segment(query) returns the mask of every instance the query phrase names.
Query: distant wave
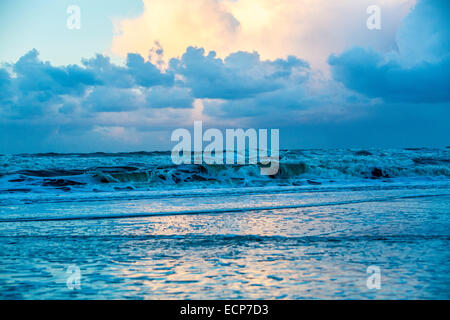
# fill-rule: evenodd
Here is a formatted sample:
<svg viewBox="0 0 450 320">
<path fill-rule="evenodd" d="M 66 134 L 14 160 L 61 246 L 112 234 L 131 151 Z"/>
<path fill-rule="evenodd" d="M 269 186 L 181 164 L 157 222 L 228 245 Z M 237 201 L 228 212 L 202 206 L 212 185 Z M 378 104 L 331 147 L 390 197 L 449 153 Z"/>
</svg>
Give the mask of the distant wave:
<svg viewBox="0 0 450 320">
<path fill-rule="evenodd" d="M 0 193 L 70 192 L 83 190 L 89 192 L 211 188 L 228 187 L 294 186 L 322 185 L 345 181 L 377 180 L 387 182 L 400 179 L 435 179 L 448 180 L 450 176 L 450 149 L 407 148 L 383 150 L 378 149 L 360 150 L 343 149 L 329 150 L 285 150 L 280 153 L 280 161 L 278 174 L 271 176 L 260 175 L 259 165 L 222 165 L 192 164 L 174 165 L 171 160 L 169 151 L 118 153 L 75 153 L 63 154 L 51 153 L 8 155 L 0 155 Z"/>
</svg>

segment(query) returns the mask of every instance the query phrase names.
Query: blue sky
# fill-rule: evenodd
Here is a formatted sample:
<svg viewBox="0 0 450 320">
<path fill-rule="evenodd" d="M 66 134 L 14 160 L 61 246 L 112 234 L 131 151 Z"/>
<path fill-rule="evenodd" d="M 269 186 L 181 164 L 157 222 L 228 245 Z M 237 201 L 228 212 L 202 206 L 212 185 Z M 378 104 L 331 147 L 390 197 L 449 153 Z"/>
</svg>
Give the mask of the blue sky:
<svg viewBox="0 0 450 320">
<path fill-rule="evenodd" d="M 301 0 L 288 2 L 241 0 L 193 0 L 188 7 L 182 0 L 135 0 L 127 1 L 17 1 L 0 4 L 0 62 L 0 153 L 165 150 L 171 149 L 170 134 L 174 128 L 191 128 L 194 120 L 203 120 L 206 127 L 229 128 L 279 128 L 281 148 L 352 148 L 429 146 L 441 147 L 449 145 L 450 129 L 450 4 L 444 0 L 343 1 L 339 2 Z M 368 30 L 366 6 L 374 3 L 381 8 L 381 30 Z M 67 7 L 74 4 L 80 7 L 81 27 L 78 31 L 66 28 Z"/>
<path fill-rule="evenodd" d="M 0 52 L 0 62 L 13 62 L 33 48 L 39 50 L 42 59 L 51 61 L 54 65 L 61 65 L 80 62 L 82 58 L 89 57 L 99 52 L 103 53 L 110 45 L 113 38 L 115 20 L 139 15 L 143 9 L 143 3 L 139 0 L 97 0 L 93 1 L 85 0 L 17 0 L 0 2 L 0 42 L 5 46 Z M 69 15 L 65 12 L 69 6 L 74 4 L 79 6 L 81 10 L 81 28 L 75 31 L 66 28 L 66 21 Z"/>
</svg>

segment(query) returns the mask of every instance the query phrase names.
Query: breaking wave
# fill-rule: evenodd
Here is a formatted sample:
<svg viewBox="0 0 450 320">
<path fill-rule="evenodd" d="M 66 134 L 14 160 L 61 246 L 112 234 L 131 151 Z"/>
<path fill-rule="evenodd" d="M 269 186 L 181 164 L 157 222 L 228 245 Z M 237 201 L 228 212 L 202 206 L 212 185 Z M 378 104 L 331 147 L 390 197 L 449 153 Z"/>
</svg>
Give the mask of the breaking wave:
<svg viewBox="0 0 450 320">
<path fill-rule="evenodd" d="M 50 153 L 40 154 L 0 155 L 0 193 L 22 193 L 51 191 L 56 192 L 69 192 L 75 190 L 82 190 L 91 192 L 164 189 L 222 187 L 295 186 L 329 184 L 338 181 L 357 181 L 374 180 L 388 182 L 397 179 L 450 179 L 450 149 L 409 148 L 407 149 L 385 150 L 289 150 L 280 152 L 279 169 L 276 175 L 270 176 L 261 175 L 259 165 L 222 165 L 192 164 L 174 165 L 171 161 L 170 152 L 158 152 L 63 154 Z"/>
</svg>

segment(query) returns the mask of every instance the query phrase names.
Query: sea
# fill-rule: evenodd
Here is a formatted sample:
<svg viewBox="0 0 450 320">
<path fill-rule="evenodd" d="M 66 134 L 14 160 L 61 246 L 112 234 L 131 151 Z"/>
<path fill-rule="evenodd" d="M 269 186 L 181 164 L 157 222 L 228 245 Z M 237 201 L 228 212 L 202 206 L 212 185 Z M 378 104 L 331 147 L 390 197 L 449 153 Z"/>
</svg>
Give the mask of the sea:
<svg viewBox="0 0 450 320">
<path fill-rule="evenodd" d="M 450 299 L 450 148 L 405 148 L 401 149 L 320 149 L 281 150 L 277 175 L 261 176 L 259 164 L 226 165 L 188 164 L 174 165 L 169 152 L 30 154 L 0 155 L 0 299 Z"/>
</svg>

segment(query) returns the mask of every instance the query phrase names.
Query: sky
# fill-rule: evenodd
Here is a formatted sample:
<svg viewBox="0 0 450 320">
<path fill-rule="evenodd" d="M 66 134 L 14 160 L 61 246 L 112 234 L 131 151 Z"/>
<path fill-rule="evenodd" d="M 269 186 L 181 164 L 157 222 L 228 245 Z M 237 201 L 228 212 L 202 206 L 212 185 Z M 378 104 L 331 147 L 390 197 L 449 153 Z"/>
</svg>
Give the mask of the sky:
<svg viewBox="0 0 450 320">
<path fill-rule="evenodd" d="M 443 147 L 450 145 L 450 3 L 446 0 L 283 0 L 128 0 L 84 0 L 18 0 L 0 3 L 0 153 L 69 152 L 102 152 L 171 150 L 170 133 L 177 128 L 192 129 L 194 120 L 202 120 L 204 128 L 280 128 L 280 148 L 364 148 Z M 369 29 L 366 22 L 374 17 L 370 5 L 379 8 L 379 29 Z M 79 17 L 67 9 L 75 5 L 79 10 Z"/>
</svg>

